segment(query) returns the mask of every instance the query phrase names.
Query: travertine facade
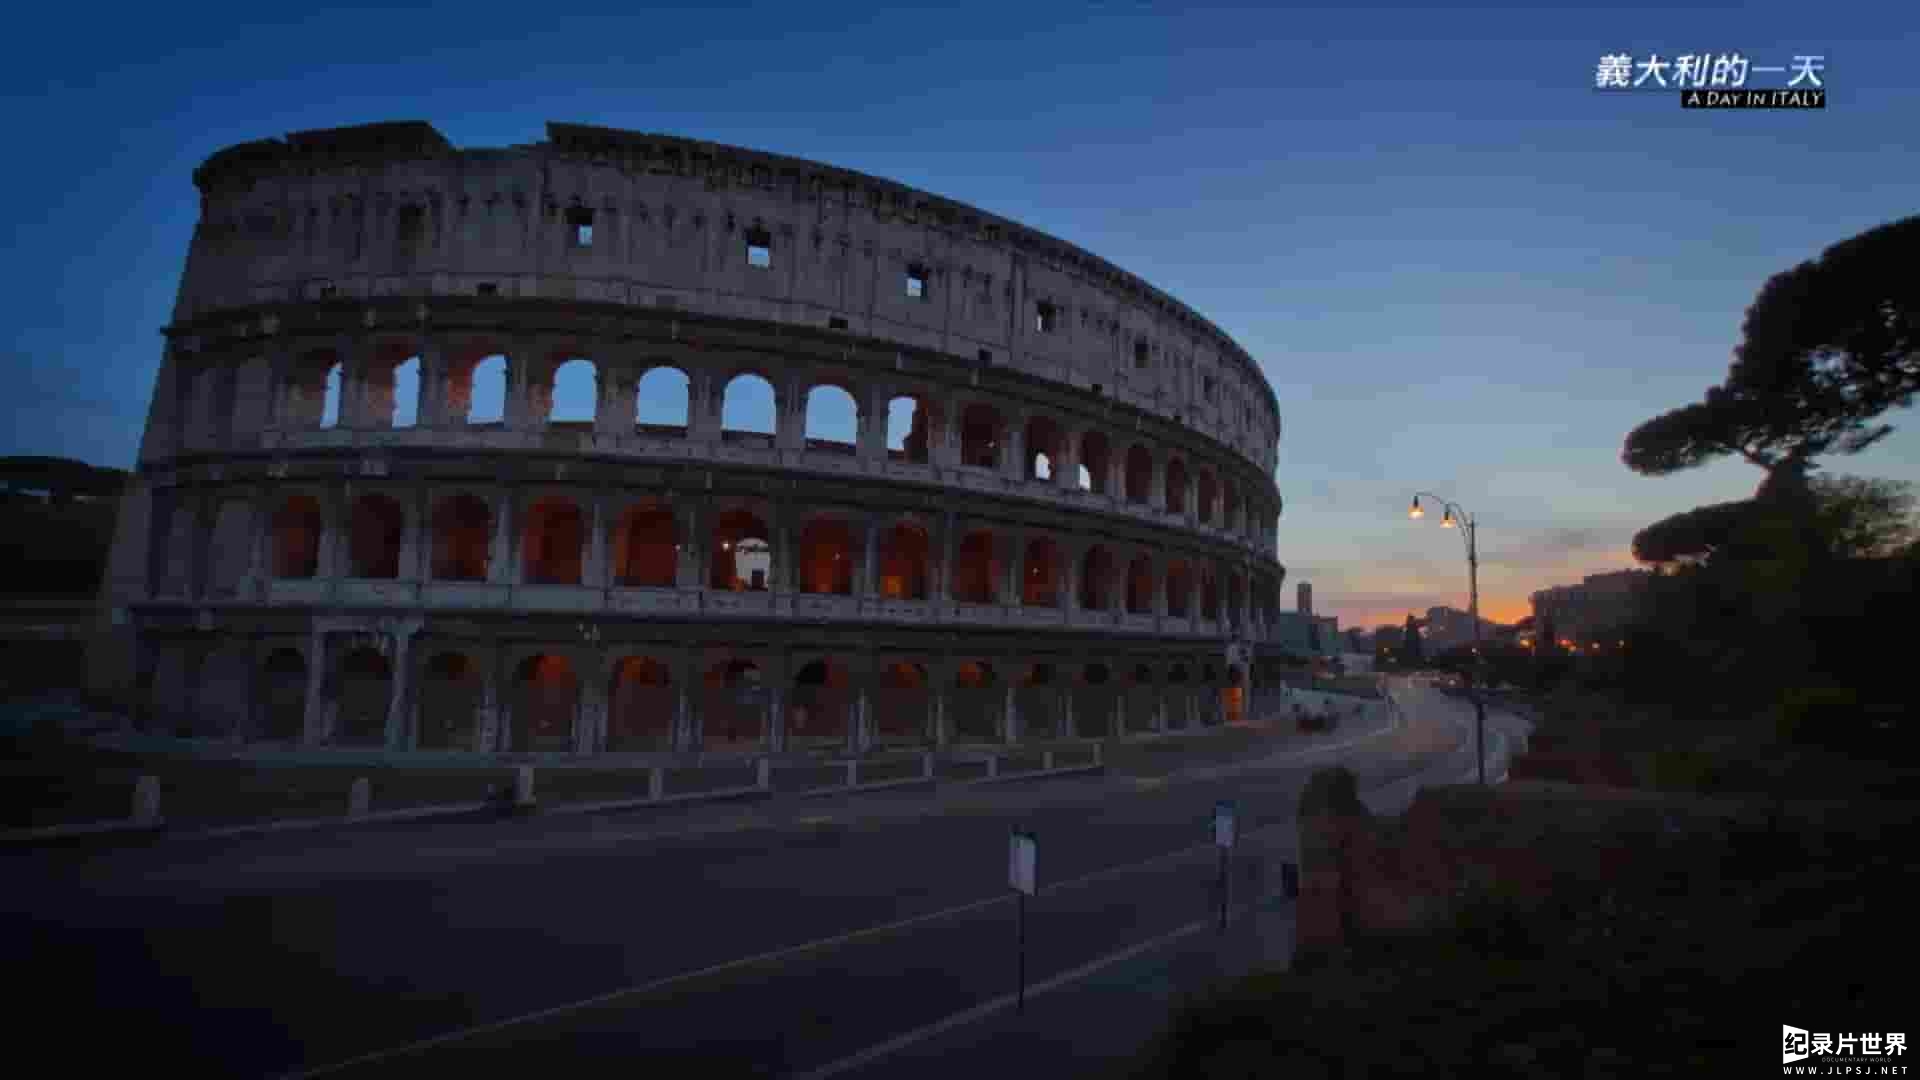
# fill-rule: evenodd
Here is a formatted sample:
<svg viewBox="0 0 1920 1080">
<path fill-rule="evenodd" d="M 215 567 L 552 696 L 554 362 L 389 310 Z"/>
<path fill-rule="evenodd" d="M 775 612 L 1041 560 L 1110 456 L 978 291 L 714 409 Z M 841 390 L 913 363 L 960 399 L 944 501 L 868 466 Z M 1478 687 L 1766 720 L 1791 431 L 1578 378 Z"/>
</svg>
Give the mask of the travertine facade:
<svg viewBox="0 0 1920 1080">
<path fill-rule="evenodd" d="M 960 204 L 842 169 L 683 139 L 553 124 L 546 142 L 500 150 L 455 150 L 427 124 L 397 123 L 298 134 L 220 151 L 194 174 L 204 200 L 109 573 L 107 602 L 155 724 L 228 739 L 488 752 L 754 749 L 1020 738 L 1211 722 L 1246 706 L 1249 669 L 1278 609 L 1277 402 L 1255 365 L 1226 335 L 1170 297 L 1075 247 Z M 725 430 L 722 407 L 755 386 L 772 391 L 771 432 Z M 850 402 L 852 442 L 807 432 L 808 405 L 822 394 Z M 594 407 L 576 420 L 554 415 L 554 385 L 565 369 L 591 373 Z M 487 378 L 498 379 L 499 418 L 480 412 Z M 677 401 L 678 417 L 644 419 L 637 407 Z"/>
</svg>

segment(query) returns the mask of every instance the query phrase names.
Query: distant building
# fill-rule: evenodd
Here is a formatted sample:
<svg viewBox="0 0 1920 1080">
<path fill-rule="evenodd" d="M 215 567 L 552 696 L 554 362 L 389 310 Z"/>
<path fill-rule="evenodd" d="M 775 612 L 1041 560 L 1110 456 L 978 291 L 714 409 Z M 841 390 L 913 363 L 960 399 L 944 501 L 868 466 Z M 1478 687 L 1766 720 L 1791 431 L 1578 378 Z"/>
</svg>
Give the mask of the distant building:
<svg viewBox="0 0 1920 1080">
<path fill-rule="evenodd" d="M 1534 592 L 1531 599 L 1535 624 L 1551 624 L 1554 632 L 1560 639 L 1582 642 L 1613 636 L 1642 612 L 1647 589 L 1654 576 L 1650 571 L 1630 569 L 1586 576 L 1580 584 L 1554 587 Z"/>
<path fill-rule="evenodd" d="M 1432 656 L 1459 647 L 1471 645 L 1475 639 L 1473 617 L 1467 612 L 1444 606 L 1428 608 L 1426 615 L 1424 641 L 1427 655 Z M 1488 642 L 1500 637 L 1505 627 L 1482 616 L 1479 621 L 1479 639 Z"/>
</svg>

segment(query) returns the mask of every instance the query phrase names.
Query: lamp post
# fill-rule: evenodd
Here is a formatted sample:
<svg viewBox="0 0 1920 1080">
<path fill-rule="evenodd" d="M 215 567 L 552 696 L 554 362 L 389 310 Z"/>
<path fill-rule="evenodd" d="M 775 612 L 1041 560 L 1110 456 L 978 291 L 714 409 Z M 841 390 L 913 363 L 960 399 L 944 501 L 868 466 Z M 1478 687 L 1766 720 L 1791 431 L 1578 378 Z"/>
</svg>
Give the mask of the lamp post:
<svg viewBox="0 0 1920 1080">
<path fill-rule="evenodd" d="M 1419 519 L 1425 515 L 1419 500 L 1423 495 L 1443 505 L 1442 527 L 1459 527 L 1463 535 L 1469 572 L 1469 614 L 1472 625 L 1474 658 L 1470 688 L 1476 719 L 1476 747 L 1479 784 L 1486 785 L 1484 728 L 1485 724 L 1485 708 L 1480 684 L 1482 675 L 1480 625 L 1478 613 L 1477 562 L 1477 526 L 1473 517 L 1456 503 L 1429 492 L 1414 493 L 1409 513 L 1410 518 Z"/>
</svg>

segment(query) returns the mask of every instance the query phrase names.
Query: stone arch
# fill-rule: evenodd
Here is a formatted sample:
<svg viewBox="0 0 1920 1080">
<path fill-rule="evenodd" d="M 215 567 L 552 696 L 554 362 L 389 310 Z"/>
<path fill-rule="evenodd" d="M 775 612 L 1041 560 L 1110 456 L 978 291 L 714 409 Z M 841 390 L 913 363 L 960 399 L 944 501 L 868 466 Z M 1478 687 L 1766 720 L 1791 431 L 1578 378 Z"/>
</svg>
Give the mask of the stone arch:
<svg viewBox="0 0 1920 1080">
<path fill-rule="evenodd" d="M 929 535 L 926 530 L 911 522 L 900 520 L 887 529 L 880 539 L 878 593 L 883 599 L 924 600 L 928 598 L 931 572 Z"/>
<path fill-rule="evenodd" d="M 349 528 L 349 575 L 356 578 L 391 579 L 398 578 L 405 526 L 405 512 L 398 499 L 382 493 L 369 493 L 357 497 L 351 506 Z"/>
<path fill-rule="evenodd" d="M 335 709 L 334 742 L 343 745 L 378 745 L 384 744 L 393 673 L 389 661 L 377 648 L 361 644 L 345 652 L 339 663 Z"/>
<path fill-rule="evenodd" d="M 616 521 L 612 540 L 613 584 L 627 587 L 671 587 L 676 584 L 678 564 L 678 540 L 675 518 L 671 508 L 654 499 L 630 505 Z"/>
<path fill-rule="evenodd" d="M 886 446 L 890 460 L 913 464 L 929 464 L 932 457 L 932 447 L 939 442 L 938 414 L 920 394 L 897 394 L 888 401 Z"/>
<path fill-rule="evenodd" d="M 487 580 L 491 557 L 493 513 L 486 501 L 472 494 L 463 492 L 441 497 L 433 504 L 431 576 L 437 580 L 481 582 Z"/>
<path fill-rule="evenodd" d="M 420 364 L 419 351 L 414 341 L 389 341 L 378 342 L 364 353 L 358 380 L 361 408 L 367 425 L 374 428 L 401 428 L 415 426 L 418 416 Z"/>
<path fill-rule="evenodd" d="M 1171 617 L 1184 618 L 1191 616 L 1190 599 L 1193 581 L 1193 573 L 1185 559 L 1172 559 L 1168 564 L 1166 572 L 1166 613 Z"/>
<path fill-rule="evenodd" d="M 767 688 L 764 684 L 764 674 L 758 663 L 743 657 L 725 657 L 710 665 L 703 675 L 701 722 L 701 746 L 709 751 L 735 751 L 761 748 L 766 742 Z"/>
<path fill-rule="evenodd" d="M 1035 536 L 1029 540 L 1024 555 L 1022 571 L 1022 606 L 1059 607 L 1063 603 L 1060 595 L 1059 570 L 1062 559 L 1059 545 L 1049 536 Z"/>
<path fill-rule="evenodd" d="M 723 434 L 772 435 L 776 431 L 778 399 L 771 381 L 757 371 L 742 371 L 733 375 L 724 385 L 721 396 L 721 429 Z"/>
<path fill-rule="evenodd" d="M 855 453 L 859 422 L 859 409 L 854 394 L 838 382 L 817 382 L 809 388 L 805 401 L 804 433 L 806 449 L 851 455 Z"/>
<path fill-rule="evenodd" d="M 646 370 L 636 384 L 636 427 L 641 433 L 665 436 L 684 436 L 688 431 L 691 413 L 691 385 L 689 377 L 683 370 L 671 365 L 657 365 Z"/>
<path fill-rule="evenodd" d="M 1172 456 L 1166 466 L 1164 493 L 1166 508 L 1173 513 L 1184 514 L 1186 509 L 1187 470 L 1183 459 L 1178 456 Z"/>
<path fill-rule="evenodd" d="M 319 500 L 312 495 L 300 494 L 284 498 L 272 517 L 272 572 L 276 579 L 309 579 L 317 576 L 324 522 Z"/>
<path fill-rule="evenodd" d="M 962 742 L 998 742 L 1004 714 L 1004 693 L 992 664 L 984 660 L 961 662 L 955 669 L 954 689 L 949 693 L 950 729 L 954 740 Z"/>
<path fill-rule="evenodd" d="M 1153 614 L 1154 584 L 1151 557 L 1143 554 L 1133 558 L 1128 564 L 1126 587 L 1126 613 L 1131 614 Z"/>
<path fill-rule="evenodd" d="M 518 752 L 569 752 L 573 750 L 580 695 L 580 682 L 573 663 L 564 655 L 549 652 L 527 656 L 516 667 L 513 680 L 512 749 Z"/>
<path fill-rule="evenodd" d="M 670 667 L 659 659 L 644 655 L 628 655 L 615 664 L 609 676 L 607 748 L 612 751 L 657 751 L 671 749 L 679 698 L 678 689 L 673 686 Z"/>
<path fill-rule="evenodd" d="M 1051 417 L 1041 414 L 1030 417 L 1024 431 L 1025 459 L 1023 474 L 1027 480 L 1053 480 L 1063 460 L 1062 452 L 1065 440 L 1060 427 Z"/>
<path fill-rule="evenodd" d="M 599 394 L 600 373 L 594 361 L 583 355 L 567 355 L 552 367 L 550 374 L 543 382 L 536 397 L 539 421 L 550 425 L 591 426 L 596 419 Z"/>
<path fill-rule="evenodd" d="M 1128 502 L 1142 504 L 1148 502 L 1151 490 L 1153 467 L 1152 455 L 1145 445 L 1136 442 L 1127 451 L 1124 464 L 1125 476 L 1125 496 Z"/>
<path fill-rule="evenodd" d="M 505 419 L 509 358 L 503 353 L 486 347 L 457 355 L 449 366 L 445 392 L 447 414 L 455 423 L 483 427 L 503 424 Z"/>
<path fill-rule="evenodd" d="M 799 591 L 809 593 L 851 595 L 853 591 L 855 548 L 852 530 L 844 518 L 831 515 L 817 515 L 806 521 L 800 531 L 797 573 Z"/>
<path fill-rule="evenodd" d="M 465 652 L 454 650 L 435 651 L 422 670 L 418 709 L 418 747 L 427 750 L 476 751 L 483 749 L 478 743 L 480 711 L 485 701 L 485 677 L 479 664 Z"/>
<path fill-rule="evenodd" d="M 821 656 L 796 665 L 786 716 L 789 747 L 793 749 L 844 747 L 850 737 L 852 713 L 852 676 L 846 664 L 834 656 Z"/>
<path fill-rule="evenodd" d="M 708 587 L 736 591 L 764 591 L 770 587 L 773 571 L 769 533 L 765 524 L 757 514 L 744 509 L 731 509 L 717 515 L 711 539 Z"/>
<path fill-rule="evenodd" d="M 1082 560 L 1079 588 L 1079 605 L 1083 610 L 1100 611 L 1108 610 L 1117 571 L 1113 553 L 1104 545 L 1097 544 L 1090 546 Z"/>
<path fill-rule="evenodd" d="M 952 597 L 959 602 L 989 604 L 996 602 L 1002 568 L 997 549 L 996 537 L 990 530 L 977 529 L 965 533 L 957 546 L 952 574 Z"/>
<path fill-rule="evenodd" d="M 969 466 L 992 469 L 1000 467 L 1005 423 L 1000 411 L 987 402 L 973 402 L 966 405 L 960 415 L 961 464 Z"/>
<path fill-rule="evenodd" d="M 1097 430 L 1091 430 L 1081 434 L 1080 445 L 1079 486 L 1084 490 L 1103 495 L 1108 493 L 1111 468 L 1111 444 L 1105 433 Z"/>
<path fill-rule="evenodd" d="M 341 367 L 337 351 L 329 348 L 309 350 L 298 355 L 289 365 L 275 395 L 276 421 L 283 428 L 292 429 L 334 427 L 338 420 Z"/>
<path fill-rule="evenodd" d="M 577 585 L 581 583 L 586 531 L 585 517 L 579 505 L 565 496 L 546 496 L 535 500 L 528 509 L 523 541 L 523 580 L 528 584 L 554 584 Z"/>
<path fill-rule="evenodd" d="M 297 648 L 281 647 L 272 651 L 264 660 L 259 691 L 260 706 L 256 729 L 259 738 L 272 741 L 296 742 L 304 732 L 308 667 L 306 659 Z"/>
</svg>

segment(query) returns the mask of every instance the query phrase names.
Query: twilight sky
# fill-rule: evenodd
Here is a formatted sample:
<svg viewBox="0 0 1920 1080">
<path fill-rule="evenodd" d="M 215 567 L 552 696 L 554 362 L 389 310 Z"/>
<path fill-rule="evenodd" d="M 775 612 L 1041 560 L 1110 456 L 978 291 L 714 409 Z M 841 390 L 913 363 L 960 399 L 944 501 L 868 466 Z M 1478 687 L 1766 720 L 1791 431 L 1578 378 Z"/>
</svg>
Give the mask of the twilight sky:
<svg viewBox="0 0 1920 1080">
<path fill-rule="evenodd" d="M 224 145 L 306 129 L 394 119 L 426 119 L 461 147 L 536 142 L 550 119 L 677 134 L 792 154 L 897 179 L 1013 218 L 1086 247 L 1173 293 L 1237 338 L 1265 368 L 1282 409 L 1280 559 L 1345 626 L 1370 626 L 1437 603 L 1465 604 L 1459 538 L 1404 513 L 1412 489 L 1432 489 L 1463 503 L 1481 519 L 1483 609 L 1497 619 L 1522 616 L 1531 590 L 1632 563 L 1627 546 L 1639 526 L 1697 504 L 1749 495 L 1760 474 L 1735 462 L 1653 480 L 1619 465 L 1621 438 L 1641 420 L 1696 398 L 1724 374 L 1744 309 L 1765 277 L 1875 224 L 1920 212 L 1916 21 L 1896 3 L 1608 5 L 1210 5 L 1195 3 L 889 4 L 876 11 L 800 4 L 661 6 L 628 3 L 591 15 L 480 1 L 398 12 L 381 5 L 32 5 L 9 17 L 16 49 L 0 72 L 0 108 L 14 165 L 0 174 L 12 341 L 0 353 L 11 392 L 0 398 L 0 454 L 41 453 L 130 466 L 197 205 L 190 170 Z M 1594 91 L 1600 55 L 1736 51 L 1763 65 L 1821 53 L 1832 98 L 1822 112 L 1683 112 L 1673 94 Z M 1920 427 L 1909 409 L 1883 445 L 1830 469 L 1920 481 Z"/>
</svg>

